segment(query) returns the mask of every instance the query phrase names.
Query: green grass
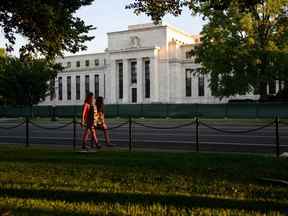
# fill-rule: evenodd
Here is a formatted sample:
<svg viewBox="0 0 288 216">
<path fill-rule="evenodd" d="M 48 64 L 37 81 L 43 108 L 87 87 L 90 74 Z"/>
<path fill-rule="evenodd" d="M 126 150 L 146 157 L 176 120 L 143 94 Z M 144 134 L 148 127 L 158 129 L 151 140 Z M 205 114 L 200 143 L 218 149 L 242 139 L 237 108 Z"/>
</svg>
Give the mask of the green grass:
<svg viewBox="0 0 288 216">
<path fill-rule="evenodd" d="M 214 154 L 180 153 L 119 152 L 115 151 L 111 152 L 104 151 L 86 154 L 59 150 L 14 148 L 10 147 L 5 148 L 0 147 L 0 209 L 8 215 L 264 215 L 288 215 L 288 187 L 283 185 L 273 185 L 269 183 L 260 181 L 258 177 L 264 177 L 284 179 L 288 180 L 288 161 L 260 155 Z"/>
</svg>

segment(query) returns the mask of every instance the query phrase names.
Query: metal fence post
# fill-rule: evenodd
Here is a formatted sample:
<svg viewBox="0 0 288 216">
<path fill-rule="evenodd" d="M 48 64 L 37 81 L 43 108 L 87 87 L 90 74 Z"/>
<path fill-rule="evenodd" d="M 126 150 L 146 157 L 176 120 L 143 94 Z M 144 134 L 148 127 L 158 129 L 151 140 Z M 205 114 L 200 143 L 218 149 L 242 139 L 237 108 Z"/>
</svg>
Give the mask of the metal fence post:
<svg viewBox="0 0 288 216">
<path fill-rule="evenodd" d="M 275 131 L 276 135 L 275 133 L 276 137 L 276 157 L 279 158 L 280 154 L 280 147 L 279 132 L 279 118 L 277 115 L 275 118 Z"/>
<path fill-rule="evenodd" d="M 196 120 L 196 151 L 199 152 L 200 151 L 199 140 L 199 119 L 197 115 Z"/>
<path fill-rule="evenodd" d="M 129 116 L 129 152 L 133 151 L 132 150 L 132 118 L 133 117 Z"/>
<path fill-rule="evenodd" d="M 76 118 L 74 114 L 73 119 L 73 149 L 75 152 L 76 148 Z"/>
<path fill-rule="evenodd" d="M 26 131 L 26 147 L 29 147 L 30 146 L 30 142 L 29 135 L 30 137 L 29 128 L 29 118 L 27 115 L 25 119 Z"/>
</svg>

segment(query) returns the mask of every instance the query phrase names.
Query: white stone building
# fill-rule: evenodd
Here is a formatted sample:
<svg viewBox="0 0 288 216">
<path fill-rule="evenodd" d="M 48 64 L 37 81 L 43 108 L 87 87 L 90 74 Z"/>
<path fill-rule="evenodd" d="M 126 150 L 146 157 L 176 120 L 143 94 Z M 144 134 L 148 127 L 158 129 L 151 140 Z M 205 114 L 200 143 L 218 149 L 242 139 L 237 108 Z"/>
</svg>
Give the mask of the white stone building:
<svg viewBox="0 0 288 216">
<path fill-rule="evenodd" d="M 97 96 L 104 96 L 106 104 L 159 103 L 224 103 L 228 100 L 220 100 L 212 96 L 208 86 L 209 82 L 209 76 L 196 75 L 192 72 L 201 65 L 195 63 L 189 52 L 194 45 L 200 42 L 200 35 L 194 36 L 169 25 L 164 24 L 160 25 L 146 24 L 129 26 L 127 30 L 108 33 L 108 47 L 105 52 L 85 55 L 71 56 L 56 60 L 66 67 L 64 71 L 59 73 L 55 82 L 55 97 L 51 96 L 46 98 L 42 105 L 78 105 L 82 104 L 87 92 L 92 92 Z M 244 98 L 256 98 L 251 95 Z"/>
</svg>

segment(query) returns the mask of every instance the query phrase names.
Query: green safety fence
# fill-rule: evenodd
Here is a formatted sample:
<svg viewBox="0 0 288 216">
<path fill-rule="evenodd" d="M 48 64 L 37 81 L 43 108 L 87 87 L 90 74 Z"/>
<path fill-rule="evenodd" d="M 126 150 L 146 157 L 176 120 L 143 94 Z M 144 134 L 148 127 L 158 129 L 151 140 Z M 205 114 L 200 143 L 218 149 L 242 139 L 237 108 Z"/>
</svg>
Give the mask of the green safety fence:
<svg viewBox="0 0 288 216">
<path fill-rule="evenodd" d="M 273 118 L 278 115 L 281 118 L 288 118 L 288 103 L 231 103 L 227 104 L 133 104 L 105 105 L 105 114 L 107 118 L 121 117 L 126 118 L 130 116 L 137 118 L 141 117 L 150 118 L 163 118 L 167 117 L 174 118 L 192 118 L 196 116 L 203 118 Z M 50 117 L 54 116 L 59 117 L 79 117 L 81 114 L 82 106 L 58 106 L 54 107 L 50 106 L 36 106 L 30 107 L 12 106 L 0 106 L 0 117 L 14 118 L 19 117 Z"/>
</svg>

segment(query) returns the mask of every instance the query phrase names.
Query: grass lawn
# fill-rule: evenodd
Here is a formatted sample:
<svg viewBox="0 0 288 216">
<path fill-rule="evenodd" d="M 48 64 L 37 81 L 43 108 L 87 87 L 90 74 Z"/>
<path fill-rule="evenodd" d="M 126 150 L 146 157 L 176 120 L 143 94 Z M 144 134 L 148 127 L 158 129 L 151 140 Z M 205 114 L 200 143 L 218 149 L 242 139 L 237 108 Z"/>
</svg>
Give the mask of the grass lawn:
<svg viewBox="0 0 288 216">
<path fill-rule="evenodd" d="M 95 153 L 79 153 L 60 150 L 36 149 L 26 149 L 19 147 L 0 147 L 0 212 L 10 215 L 264 215 L 288 215 L 288 186 L 260 181 L 258 177 L 267 177 L 288 180 L 288 160 L 278 160 L 269 156 L 253 155 L 219 154 L 176 153 L 114 152 L 103 151 Z"/>
</svg>

